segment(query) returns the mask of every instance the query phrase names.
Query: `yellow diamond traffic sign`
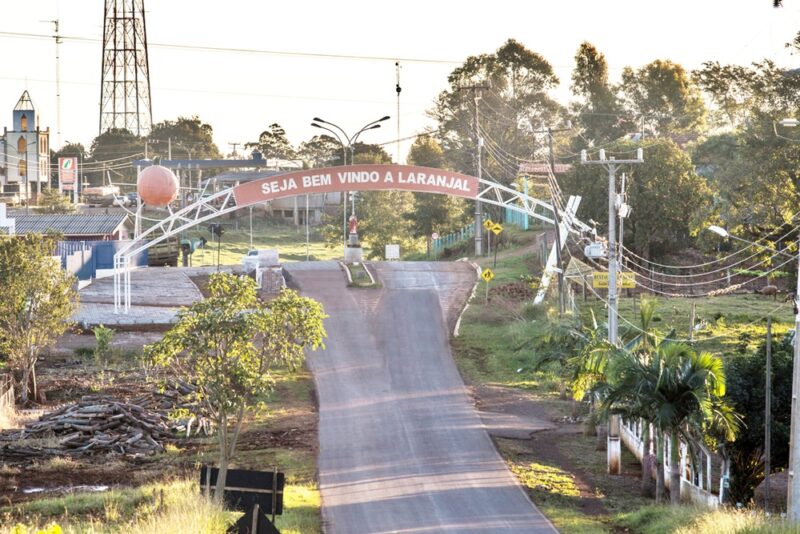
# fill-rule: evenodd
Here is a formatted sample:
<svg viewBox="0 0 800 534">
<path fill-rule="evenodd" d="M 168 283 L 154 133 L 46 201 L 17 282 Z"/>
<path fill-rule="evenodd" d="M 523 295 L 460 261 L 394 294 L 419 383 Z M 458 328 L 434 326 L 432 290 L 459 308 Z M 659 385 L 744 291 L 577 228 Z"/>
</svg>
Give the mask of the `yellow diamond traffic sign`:
<svg viewBox="0 0 800 534">
<path fill-rule="evenodd" d="M 490 229 L 495 235 L 499 235 L 503 230 L 503 226 L 498 223 L 494 223 Z"/>
<path fill-rule="evenodd" d="M 486 219 L 483 224 L 484 228 L 487 230 L 491 230 L 495 223 L 489 219 Z"/>
<path fill-rule="evenodd" d="M 495 276 L 493 272 L 490 268 L 485 268 L 481 274 L 482 279 L 487 283 L 491 281 L 494 277 Z"/>
</svg>

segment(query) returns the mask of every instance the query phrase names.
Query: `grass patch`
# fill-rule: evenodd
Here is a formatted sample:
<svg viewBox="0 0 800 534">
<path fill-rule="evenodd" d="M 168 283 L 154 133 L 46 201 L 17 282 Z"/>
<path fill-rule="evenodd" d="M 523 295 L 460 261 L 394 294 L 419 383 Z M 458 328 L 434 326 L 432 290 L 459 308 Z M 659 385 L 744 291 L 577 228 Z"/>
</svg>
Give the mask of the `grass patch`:
<svg viewBox="0 0 800 534">
<path fill-rule="evenodd" d="M 288 485 L 284 493 L 284 515 L 276 517 L 276 527 L 284 534 L 301 534 L 321 532 L 320 503 L 320 496 L 319 491 L 315 483 L 301 484 Z"/>
<path fill-rule="evenodd" d="M 378 287 L 377 283 L 373 281 L 368 272 L 366 267 L 363 263 L 360 262 L 356 263 L 350 263 L 346 264 L 346 268 L 348 269 L 352 282 L 347 285 L 350 287 L 354 287 L 367 288 Z"/>
<path fill-rule="evenodd" d="M 674 329 L 676 338 L 684 339 L 688 338 L 691 309 L 693 303 L 696 307 L 696 323 L 703 326 L 695 332 L 695 338 L 698 349 L 718 354 L 723 354 L 738 351 L 753 351 L 766 336 L 766 315 L 773 313 L 773 334 L 780 337 L 793 327 L 794 321 L 791 303 L 785 303 L 778 311 L 773 310 L 782 304 L 766 296 L 751 294 L 742 295 L 723 295 L 716 297 L 692 299 L 678 298 L 658 298 L 655 315 L 656 319 L 653 325 L 662 336 Z M 621 316 L 636 325 L 640 323 L 638 297 L 624 297 L 619 300 L 619 311 Z M 581 309 L 583 320 L 588 321 L 591 309 L 597 317 L 605 317 L 604 302 L 591 298 Z M 620 333 L 624 335 L 627 325 L 620 320 Z"/>
<path fill-rule="evenodd" d="M 80 493 L 40 499 L 11 507 L 0 508 L 0 517 L 4 526 L 0 529 L 0 533 L 23 533 L 34 532 L 53 524 L 59 525 L 65 533 L 80 532 L 90 533 L 123 532 L 152 533 L 171 533 L 192 532 L 213 534 L 225 532 L 235 515 L 224 511 L 201 496 L 197 483 L 185 480 L 176 480 L 137 488 L 117 489 L 106 492 Z"/>
<path fill-rule="evenodd" d="M 789 534 L 798 532 L 797 526 L 791 526 L 779 518 L 765 516 L 762 512 L 750 510 L 736 510 L 728 508 L 713 510 L 685 505 L 676 507 L 651 505 L 643 507 L 636 511 L 620 514 L 614 520 L 621 526 L 642 534 Z"/>
<path fill-rule="evenodd" d="M 319 233 L 312 227 L 307 251 L 305 230 L 304 226 L 296 227 L 265 220 L 254 215 L 253 225 L 252 248 L 261 249 L 273 248 L 278 250 L 281 261 L 306 261 L 307 255 L 309 260 L 328 260 L 342 257 L 341 247 L 330 248 Z M 245 213 L 241 211 L 237 229 L 237 219 L 228 219 L 220 220 L 224 227 L 225 231 L 220 244 L 220 265 L 239 265 L 243 256 L 251 249 L 249 221 Z M 217 264 L 217 243 L 211 237 L 206 228 L 200 226 L 188 231 L 186 236 L 190 239 L 204 237 L 208 240 L 206 248 L 197 250 L 193 255 L 193 266 L 212 266 Z"/>
</svg>

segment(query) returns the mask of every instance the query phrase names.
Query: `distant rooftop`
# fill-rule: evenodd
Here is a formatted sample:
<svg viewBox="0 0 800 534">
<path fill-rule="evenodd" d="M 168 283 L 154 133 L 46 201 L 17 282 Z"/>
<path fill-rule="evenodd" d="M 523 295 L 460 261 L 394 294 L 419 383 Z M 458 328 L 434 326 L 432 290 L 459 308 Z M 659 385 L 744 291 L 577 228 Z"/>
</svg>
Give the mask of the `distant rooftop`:
<svg viewBox="0 0 800 534">
<path fill-rule="evenodd" d="M 55 214 L 45 215 L 14 215 L 17 234 L 57 232 L 67 236 L 86 236 L 109 235 L 114 233 L 128 220 L 128 216 L 124 214 L 110 215 Z"/>
</svg>

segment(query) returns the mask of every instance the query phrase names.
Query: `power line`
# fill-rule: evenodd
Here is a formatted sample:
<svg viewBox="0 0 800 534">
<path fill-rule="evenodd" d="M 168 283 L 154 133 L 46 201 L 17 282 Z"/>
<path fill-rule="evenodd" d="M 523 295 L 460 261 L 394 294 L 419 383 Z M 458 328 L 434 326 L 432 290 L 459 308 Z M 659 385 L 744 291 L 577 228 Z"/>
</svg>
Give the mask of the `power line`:
<svg viewBox="0 0 800 534">
<path fill-rule="evenodd" d="M 665 341 L 689 343 L 707 341 L 730 337 L 726 335 L 720 334 L 720 335 L 705 337 L 701 339 L 663 338 Z M 760 323 L 763 319 L 769 315 L 773 315 L 778 311 L 788 306 L 789 302 L 784 302 L 777 306 L 766 314 L 758 319 L 741 326 L 748 327 Z M 578 275 L 582 280 L 585 286 L 587 286 L 593 295 L 608 306 L 608 301 L 601 296 L 588 281 L 583 273 L 578 269 Z M 618 313 L 616 315 L 633 330 L 640 333 L 647 333 L 622 315 Z M 568 247 L 565 247 L 571 259 L 575 259 Z"/>
<path fill-rule="evenodd" d="M 250 48 L 179 44 L 173 43 L 156 43 L 150 42 L 148 47 L 155 47 L 179 50 L 209 52 L 237 53 L 242 54 L 313 58 L 322 59 L 354 60 L 365 61 L 398 61 L 410 63 L 433 64 L 460 65 L 463 61 L 444 59 L 358 55 L 315 52 L 299 52 Z M 53 39 L 52 35 L 27 32 L 12 32 L 0 31 L 0 37 L 35 39 Z M 71 41 L 85 43 L 96 43 L 103 42 L 98 38 L 60 35 L 62 41 Z"/>
</svg>

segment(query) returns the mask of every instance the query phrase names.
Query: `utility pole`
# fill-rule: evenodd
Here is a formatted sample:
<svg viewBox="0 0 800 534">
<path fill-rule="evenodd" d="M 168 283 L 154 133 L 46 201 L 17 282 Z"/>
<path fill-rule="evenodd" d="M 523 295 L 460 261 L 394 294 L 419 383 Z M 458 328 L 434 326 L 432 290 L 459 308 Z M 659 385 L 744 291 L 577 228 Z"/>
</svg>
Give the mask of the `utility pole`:
<svg viewBox="0 0 800 534">
<path fill-rule="evenodd" d="M 800 392 L 800 309 L 800 252 L 800 237 L 798 237 L 798 278 L 794 305 L 795 319 L 795 329 L 793 345 L 793 372 L 791 406 L 790 444 L 788 473 L 789 479 L 787 494 L 788 515 L 791 523 L 800 523 L 800 477 L 797 476 L 798 470 L 796 463 L 800 457 L 800 422 L 798 422 L 799 413 L 798 396 Z"/>
<path fill-rule="evenodd" d="M 617 160 L 613 158 L 606 159 L 604 150 L 599 150 L 599 160 L 588 160 L 586 150 L 581 150 L 581 164 L 595 164 L 604 166 L 608 173 L 608 248 L 607 255 L 609 268 L 608 283 L 608 341 L 616 346 L 618 338 L 618 318 L 617 309 L 618 305 L 617 274 L 616 220 L 617 216 L 616 199 L 616 173 L 621 164 L 638 164 L 643 163 L 643 149 L 638 147 L 636 160 Z"/>
<path fill-rule="evenodd" d="M 55 50 L 56 77 L 56 115 L 57 145 L 60 149 L 62 143 L 61 134 L 61 94 L 60 71 L 60 45 L 62 42 L 60 35 L 59 24 L 60 20 L 54 20 L 40 21 L 43 22 L 48 22 L 54 24 L 54 38 L 56 47 Z"/>
<path fill-rule="evenodd" d="M 399 166 L 400 162 L 400 130 L 401 132 L 400 123 L 401 118 L 400 115 L 400 97 L 402 89 L 400 83 L 400 73 L 401 67 L 399 61 L 395 62 L 396 72 L 396 84 L 397 106 L 397 139 L 396 144 L 397 158 L 396 162 Z"/>
<path fill-rule="evenodd" d="M 772 324 L 771 315 L 767 315 L 767 322 L 766 352 L 765 401 L 765 424 L 764 447 L 764 470 L 765 474 L 764 485 L 764 503 L 765 511 L 769 512 L 770 482 L 771 460 L 771 412 L 772 390 Z"/>
<path fill-rule="evenodd" d="M 473 94 L 474 110 L 474 130 L 476 142 L 476 175 L 479 180 L 482 178 L 482 153 L 483 139 L 480 134 L 479 119 L 479 101 L 482 95 L 481 91 L 490 88 L 490 84 L 486 81 L 481 83 L 462 86 L 458 89 L 467 89 L 472 90 Z M 475 204 L 475 255 L 480 257 L 483 253 L 482 232 L 483 232 L 482 223 L 482 203 L 476 197 Z"/>
<path fill-rule="evenodd" d="M 232 146 L 232 155 L 234 158 L 238 157 L 237 150 L 236 152 L 236 147 L 240 145 L 242 143 L 236 142 L 231 142 L 227 143 L 231 146 Z"/>
</svg>

